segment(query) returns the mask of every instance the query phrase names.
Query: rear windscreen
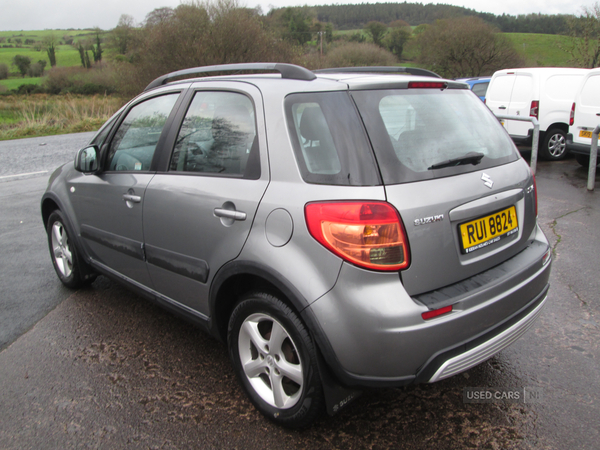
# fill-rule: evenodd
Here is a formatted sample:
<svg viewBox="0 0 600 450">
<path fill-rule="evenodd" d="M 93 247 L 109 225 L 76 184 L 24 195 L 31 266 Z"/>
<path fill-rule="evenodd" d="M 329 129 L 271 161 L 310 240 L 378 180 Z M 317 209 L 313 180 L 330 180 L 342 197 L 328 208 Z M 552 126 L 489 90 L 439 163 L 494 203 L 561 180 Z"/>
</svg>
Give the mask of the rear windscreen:
<svg viewBox="0 0 600 450">
<path fill-rule="evenodd" d="M 517 160 L 519 156 L 510 138 L 493 114 L 482 102 L 465 90 L 413 89 L 381 90 L 357 91 L 352 93 L 368 132 L 385 184 L 394 184 L 454 175 L 487 168 Z"/>
</svg>

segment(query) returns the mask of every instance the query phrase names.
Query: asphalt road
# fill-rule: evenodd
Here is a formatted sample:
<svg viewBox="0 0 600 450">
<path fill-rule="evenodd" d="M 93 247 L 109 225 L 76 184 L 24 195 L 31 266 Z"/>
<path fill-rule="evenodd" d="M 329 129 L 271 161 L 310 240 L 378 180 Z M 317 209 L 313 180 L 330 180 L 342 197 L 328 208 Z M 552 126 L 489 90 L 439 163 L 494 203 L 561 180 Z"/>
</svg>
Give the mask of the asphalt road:
<svg viewBox="0 0 600 450">
<path fill-rule="evenodd" d="M 52 144 L 61 137 L 0 143 L 0 381 L 0 449 L 109 448 L 205 448 L 284 449 L 489 448 L 597 449 L 600 441 L 600 313 L 598 268 L 600 263 L 600 192 L 588 193 L 585 188 L 587 172 L 573 160 L 538 164 L 539 222 L 553 245 L 554 257 L 548 305 L 533 329 L 508 349 L 470 371 L 436 384 L 368 391 L 350 407 L 333 418 L 324 418 L 306 431 L 289 431 L 273 425 L 254 410 L 236 383 L 224 346 L 189 324 L 169 314 L 101 276 L 91 287 L 73 292 L 62 287 L 54 275 L 39 214 L 39 201 L 49 175 L 46 161 L 58 165 L 61 159 L 71 160 L 75 152 L 90 136 L 70 135 L 65 144 Z M 531 391 L 538 395 L 527 402 L 464 403 L 463 392 L 467 388 L 499 388 L 503 393 Z"/>
</svg>

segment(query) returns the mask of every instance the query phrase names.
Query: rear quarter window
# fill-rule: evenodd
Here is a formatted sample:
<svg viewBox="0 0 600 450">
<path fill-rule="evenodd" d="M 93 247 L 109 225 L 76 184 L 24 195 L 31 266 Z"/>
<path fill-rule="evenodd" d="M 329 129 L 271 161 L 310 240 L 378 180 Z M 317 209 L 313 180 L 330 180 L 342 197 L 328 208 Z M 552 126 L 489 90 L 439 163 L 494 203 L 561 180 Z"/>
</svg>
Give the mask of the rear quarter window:
<svg viewBox="0 0 600 450">
<path fill-rule="evenodd" d="M 290 137 L 302 178 L 308 183 L 337 185 L 370 186 L 381 184 L 372 150 L 359 116 L 347 91 L 340 92 L 308 93 L 289 95 L 285 101 L 286 118 Z"/>
<path fill-rule="evenodd" d="M 356 91 L 353 95 L 368 132 L 385 184 L 395 184 L 430 179 L 478 170 L 514 161 L 519 157 L 513 143 L 498 121 L 484 104 L 466 90 L 406 89 L 378 91 Z M 452 160 L 462 158 L 470 154 L 480 154 L 483 158 L 476 164 L 452 164 L 448 167 L 436 168 L 431 167 Z"/>
</svg>

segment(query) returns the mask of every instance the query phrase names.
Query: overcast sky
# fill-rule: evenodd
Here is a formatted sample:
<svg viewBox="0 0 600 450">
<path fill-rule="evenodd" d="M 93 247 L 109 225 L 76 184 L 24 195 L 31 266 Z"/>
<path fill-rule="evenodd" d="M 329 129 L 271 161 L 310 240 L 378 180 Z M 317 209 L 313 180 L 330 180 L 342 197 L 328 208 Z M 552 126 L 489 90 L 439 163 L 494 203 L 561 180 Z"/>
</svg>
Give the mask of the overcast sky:
<svg viewBox="0 0 600 450">
<path fill-rule="evenodd" d="M 86 28 L 97 27 L 107 30 L 115 27 L 121 15 L 126 14 L 132 16 L 136 22 L 142 22 L 149 11 L 164 6 L 176 7 L 182 0 L 8 0 L 0 0 L 0 31 L 13 30 L 29 30 Z M 465 7 L 482 12 L 488 12 L 499 15 L 503 13 L 513 15 L 533 13 L 554 14 L 573 14 L 580 15 L 584 6 L 591 6 L 599 0 L 439 0 L 437 1 L 425 1 L 421 3 L 442 3 Z M 370 3 L 364 0 L 240 0 L 240 4 L 250 7 L 260 5 L 265 14 L 272 7 L 333 4 Z M 379 0 L 385 2 L 390 0 Z"/>
</svg>

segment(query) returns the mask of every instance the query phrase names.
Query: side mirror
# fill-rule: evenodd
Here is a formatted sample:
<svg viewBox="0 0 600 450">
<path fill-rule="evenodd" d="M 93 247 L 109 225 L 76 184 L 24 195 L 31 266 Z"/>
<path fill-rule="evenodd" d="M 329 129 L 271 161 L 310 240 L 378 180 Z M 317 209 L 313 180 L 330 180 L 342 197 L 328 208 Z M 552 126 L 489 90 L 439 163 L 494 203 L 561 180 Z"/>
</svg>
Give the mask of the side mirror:
<svg viewBox="0 0 600 450">
<path fill-rule="evenodd" d="M 99 148 L 95 145 L 78 150 L 74 165 L 75 169 L 80 172 L 87 173 L 94 173 L 98 171 L 98 164 Z"/>
</svg>

